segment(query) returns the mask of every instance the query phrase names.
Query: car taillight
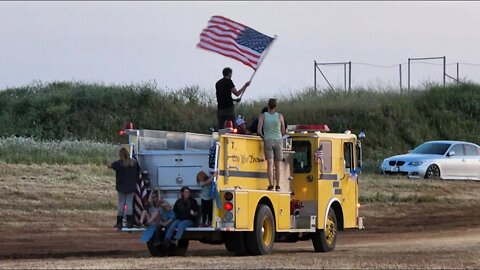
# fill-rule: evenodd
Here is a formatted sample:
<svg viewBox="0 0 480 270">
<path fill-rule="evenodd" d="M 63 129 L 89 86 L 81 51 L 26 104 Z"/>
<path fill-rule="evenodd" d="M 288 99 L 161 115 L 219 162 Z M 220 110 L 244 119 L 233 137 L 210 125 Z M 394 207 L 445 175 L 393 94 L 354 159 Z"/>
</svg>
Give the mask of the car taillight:
<svg viewBox="0 0 480 270">
<path fill-rule="evenodd" d="M 227 211 L 232 211 L 233 209 L 233 203 L 231 202 L 225 202 L 224 205 L 224 209 Z"/>
</svg>

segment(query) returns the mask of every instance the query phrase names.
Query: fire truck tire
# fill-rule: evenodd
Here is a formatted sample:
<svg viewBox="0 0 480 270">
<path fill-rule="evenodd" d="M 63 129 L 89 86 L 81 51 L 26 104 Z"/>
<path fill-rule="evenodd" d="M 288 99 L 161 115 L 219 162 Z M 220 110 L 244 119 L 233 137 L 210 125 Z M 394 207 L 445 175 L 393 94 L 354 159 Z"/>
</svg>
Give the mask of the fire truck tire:
<svg viewBox="0 0 480 270">
<path fill-rule="evenodd" d="M 312 237 L 312 241 L 315 252 L 327 252 L 332 251 L 335 247 L 337 236 L 337 231 L 338 227 L 336 218 L 334 210 L 330 207 L 327 217 L 326 223 L 325 230 L 318 230 L 314 233 Z"/>
<path fill-rule="evenodd" d="M 266 205 L 262 204 L 257 207 L 254 223 L 254 228 L 253 232 L 248 232 L 247 242 L 247 246 L 248 250 L 251 255 L 261 255 L 270 254 L 272 250 L 275 237 L 275 221 L 271 209 Z"/>
<path fill-rule="evenodd" d="M 166 253 L 162 246 L 163 245 L 155 245 L 153 244 L 154 242 L 153 238 L 147 242 L 147 247 L 150 254 L 154 257 L 161 257 L 166 255 Z"/>
<path fill-rule="evenodd" d="M 230 232 L 225 234 L 225 246 L 227 250 L 227 251 L 232 252 L 236 255 L 239 256 L 244 256 L 248 254 L 247 250 L 246 241 L 246 237 L 244 232 Z"/>
<path fill-rule="evenodd" d="M 174 255 L 179 256 L 185 256 L 186 253 L 189 245 L 189 240 L 182 239 L 178 241 L 178 244 L 174 251 Z"/>
</svg>

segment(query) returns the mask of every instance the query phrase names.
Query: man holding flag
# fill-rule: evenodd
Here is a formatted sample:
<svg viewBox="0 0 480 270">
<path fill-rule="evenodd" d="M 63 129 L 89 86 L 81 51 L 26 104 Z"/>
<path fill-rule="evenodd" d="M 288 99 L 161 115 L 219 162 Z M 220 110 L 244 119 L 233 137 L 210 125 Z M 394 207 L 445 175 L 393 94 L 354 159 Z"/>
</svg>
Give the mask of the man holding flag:
<svg viewBox="0 0 480 270">
<path fill-rule="evenodd" d="M 215 86 L 216 90 L 217 104 L 218 129 L 224 128 L 224 124 L 226 120 L 230 120 L 235 124 L 235 114 L 233 100 L 231 95 L 232 93 L 238 97 L 245 92 L 246 88 L 250 85 L 250 82 L 246 82 L 242 88 L 238 90 L 236 89 L 234 84 L 231 79 L 232 75 L 232 68 L 227 67 L 222 70 L 223 78 L 218 81 Z"/>
<path fill-rule="evenodd" d="M 216 91 L 218 106 L 218 129 L 223 128 L 225 120 L 232 120 L 233 123 L 235 119 L 233 100 L 231 96 L 232 93 L 239 97 L 238 102 L 250 83 L 264 58 L 267 50 L 271 45 L 275 39 L 257 31 L 245 25 L 222 16 L 212 16 L 208 23 L 207 27 L 203 29 L 200 35 L 200 41 L 196 47 L 214 52 L 241 62 L 255 70 L 250 80 L 238 91 L 231 80 L 232 70 L 228 68 L 223 69 L 223 78 L 216 83 Z"/>
</svg>

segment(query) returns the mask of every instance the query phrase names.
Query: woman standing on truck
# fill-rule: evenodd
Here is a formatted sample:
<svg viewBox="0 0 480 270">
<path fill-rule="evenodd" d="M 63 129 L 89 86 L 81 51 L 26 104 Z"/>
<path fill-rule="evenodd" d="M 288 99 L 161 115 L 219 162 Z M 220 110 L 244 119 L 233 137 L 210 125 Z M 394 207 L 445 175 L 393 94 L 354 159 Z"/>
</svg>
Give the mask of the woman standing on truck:
<svg viewBox="0 0 480 270">
<path fill-rule="evenodd" d="M 196 200 L 190 196 L 191 191 L 189 187 L 185 186 L 180 189 L 181 197 L 174 203 L 174 211 L 176 219 L 170 224 L 168 228 L 165 236 L 164 243 L 166 245 L 170 244 L 177 245 L 179 240 L 181 239 L 184 231 L 186 227 L 190 227 L 194 226 L 196 217 L 198 216 L 198 212 L 199 208 Z M 177 231 L 174 238 L 172 240 L 175 228 Z"/>
<path fill-rule="evenodd" d="M 127 228 L 132 228 L 134 223 L 133 210 L 133 202 L 137 181 L 140 176 L 140 168 L 137 161 L 130 158 L 129 151 L 125 148 L 121 148 L 119 152 L 119 160 L 107 165 L 107 167 L 116 171 L 116 188 L 118 195 L 117 220 L 114 227 L 121 231 L 125 204 L 127 205 L 127 211 L 126 215 L 127 219 Z"/>
</svg>

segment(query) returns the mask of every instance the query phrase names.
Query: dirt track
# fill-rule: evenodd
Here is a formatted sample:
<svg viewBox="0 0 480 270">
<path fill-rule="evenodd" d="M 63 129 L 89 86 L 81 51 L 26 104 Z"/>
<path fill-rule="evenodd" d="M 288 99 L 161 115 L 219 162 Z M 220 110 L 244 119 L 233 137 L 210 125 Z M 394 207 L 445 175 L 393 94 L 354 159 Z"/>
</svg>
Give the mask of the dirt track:
<svg viewBox="0 0 480 270">
<path fill-rule="evenodd" d="M 185 257 L 173 257 L 151 258 L 144 243 L 139 242 L 140 233 L 118 233 L 113 231 L 115 194 L 112 188 L 112 177 L 101 168 L 89 166 L 0 165 L 0 186 L 2 193 L 0 200 L 0 268 L 207 268 L 297 268 L 463 268 L 480 269 L 480 182 L 437 182 L 429 181 L 415 182 L 399 179 L 387 179 L 373 175 L 364 178 L 361 190 L 363 197 L 374 199 L 377 193 L 385 195 L 388 201 L 374 201 L 363 205 L 359 212 L 366 217 L 366 230 L 353 230 L 340 233 L 335 251 L 328 253 L 314 253 L 312 243 L 308 241 L 293 243 L 275 243 L 273 253 L 267 256 L 251 257 L 236 257 L 228 253 L 223 245 L 208 245 L 192 241 Z M 408 199 L 411 194 L 418 196 L 422 200 Z"/>
<path fill-rule="evenodd" d="M 53 232 L 45 228 L 22 228 L 10 233 L 2 234 L 0 241 L 0 267 L 5 268 L 141 268 L 155 267 L 168 268 L 174 267 L 191 268 L 345 268 L 480 268 L 480 216 L 474 207 L 460 211 L 447 208 L 442 210 L 445 215 L 432 214 L 410 215 L 415 212 L 408 205 L 401 207 L 394 207 L 399 212 L 404 212 L 401 217 L 390 219 L 367 217 L 367 229 L 362 231 L 355 230 L 343 232 L 339 235 L 336 250 L 330 253 L 314 253 L 311 242 L 307 241 L 294 243 L 275 243 L 273 255 L 258 257 L 235 257 L 227 252 L 222 245 L 206 245 L 195 241 L 191 243 L 186 257 L 151 258 L 144 244 L 139 242 L 140 233 L 127 234 L 115 232 L 108 228 L 79 229 L 70 228 Z M 371 210 L 365 209 L 367 215 Z"/>
</svg>

